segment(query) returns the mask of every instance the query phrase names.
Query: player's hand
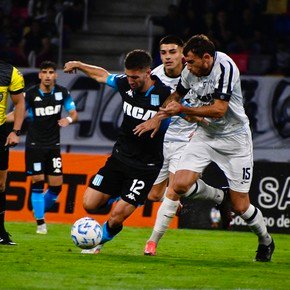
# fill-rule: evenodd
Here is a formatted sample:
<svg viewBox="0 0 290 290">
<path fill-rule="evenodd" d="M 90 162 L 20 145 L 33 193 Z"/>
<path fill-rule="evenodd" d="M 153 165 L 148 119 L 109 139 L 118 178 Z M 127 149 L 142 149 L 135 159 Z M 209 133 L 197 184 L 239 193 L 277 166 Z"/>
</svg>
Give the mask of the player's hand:
<svg viewBox="0 0 290 290">
<path fill-rule="evenodd" d="M 172 115 L 176 115 L 181 112 L 181 104 L 175 101 L 173 101 L 169 103 L 168 104 L 165 108 L 160 108 L 161 111 L 167 114 Z"/>
<path fill-rule="evenodd" d="M 150 136 L 152 139 L 158 131 L 161 123 L 161 122 L 162 121 L 157 118 L 152 118 L 140 124 L 133 129 L 134 134 L 139 136 L 139 137 L 146 132 L 149 131 L 153 130 L 153 131 Z"/>
<path fill-rule="evenodd" d="M 61 127 L 67 127 L 70 123 L 68 119 L 67 118 L 63 118 L 59 120 L 58 121 L 58 125 Z"/>
<path fill-rule="evenodd" d="M 63 71 L 66 73 L 76 73 L 78 65 L 79 62 L 77 61 L 70 61 L 66 63 L 65 63 Z"/>
<path fill-rule="evenodd" d="M 5 146 L 12 147 L 13 147 L 19 144 L 20 140 L 20 137 L 18 136 L 13 132 L 11 132 L 8 136 L 6 141 Z"/>
</svg>

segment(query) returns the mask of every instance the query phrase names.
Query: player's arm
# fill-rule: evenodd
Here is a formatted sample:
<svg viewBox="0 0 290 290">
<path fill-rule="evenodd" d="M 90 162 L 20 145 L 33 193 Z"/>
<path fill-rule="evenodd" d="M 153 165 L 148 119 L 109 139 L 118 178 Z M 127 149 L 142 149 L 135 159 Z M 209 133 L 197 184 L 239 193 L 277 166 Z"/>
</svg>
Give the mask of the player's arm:
<svg viewBox="0 0 290 290">
<path fill-rule="evenodd" d="M 71 124 L 77 122 L 78 118 L 78 113 L 77 113 L 75 104 L 69 92 L 67 90 L 67 94 L 64 103 L 64 107 L 67 112 L 68 112 L 68 116 L 65 117 L 58 120 L 58 125 L 61 127 L 66 127 Z"/>
<path fill-rule="evenodd" d="M 15 108 L 13 112 L 13 118 L 14 124 L 12 132 L 8 135 L 5 146 L 15 146 L 19 143 L 20 139 L 19 134 L 23 121 L 25 113 L 25 103 L 23 93 L 21 92 L 22 93 L 15 94 L 11 94 L 11 98 Z"/>
<path fill-rule="evenodd" d="M 14 105 L 14 124 L 12 132 L 8 135 L 5 145 L 6 146 L 14 146 L 18 144 L 20 140 L 19 134 L 21 129 L 24 118 L 25 112 L 25 103 L 23 91 L 24 87 L 24 80 L 22 75 L 20 71 L 13 67 L 11 82 L 8 89 L 9 89 L 10 94 L 12 101 Z"/>
<path fill-rule="evenodd" d="M 66 63 L 65 63 L 63 71 L 66 73 L 73 73 L 77 70 L 79 70 L 83 72 L 91 78 L 101 83 L 106 83 L 107 81 L 107 79 L 110 74 L 108 71 L 101 67 L 96 66 L 87 64 L 79 61 L 70 61 Z"/>
<path fill-rule="evenodd" d="M 202 117 L 219 118 L 223 117 L 226 112 L 228 108 L 228 101 L 221 100 L 217 99 L 215 99 L 213 104 L 211 105 L 199 107 L 186 107 L 182 105 L 178 102 L 174 101 L 170 103 L 165 107 L 167 108 L 160 108 L 160 110 L 170 115 L 177 115 L 182 113 L 188 116 Z"/>
</svg>

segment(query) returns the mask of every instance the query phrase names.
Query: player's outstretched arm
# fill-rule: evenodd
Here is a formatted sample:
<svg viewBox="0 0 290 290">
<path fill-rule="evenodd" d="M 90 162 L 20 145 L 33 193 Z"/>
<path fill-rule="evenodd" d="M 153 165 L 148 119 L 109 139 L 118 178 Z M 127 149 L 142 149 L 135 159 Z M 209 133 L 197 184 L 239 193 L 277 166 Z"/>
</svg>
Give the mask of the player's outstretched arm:
<svg viewBox="0 0 290 290">
<path fill-rule="evenodd" d="M 66 63 L 65 63 L 63 71 L 66 73 L 74 73 L 78 70 L 82 71 L 83 72 L 90 77 L 101 83 L 106 83 L 107 79 L 110 74 L 108 71 L 101 67 L 96 66 L 83 63 L 79 61 L 70 61 Z"/>
</svg>

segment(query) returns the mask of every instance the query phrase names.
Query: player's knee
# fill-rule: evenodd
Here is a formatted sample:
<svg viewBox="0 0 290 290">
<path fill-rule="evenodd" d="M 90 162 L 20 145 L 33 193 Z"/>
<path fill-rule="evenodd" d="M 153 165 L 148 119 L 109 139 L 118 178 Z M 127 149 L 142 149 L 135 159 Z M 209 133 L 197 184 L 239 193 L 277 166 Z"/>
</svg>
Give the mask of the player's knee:
<svg viewBox="0 0 290 290">
<path fill-rule="evenodd" d="M 182 195 L 185 194 L 189 189 L 191 187 L 183 183 L 180 183 L 176 182 L 173 187 L 174 191 L 179 195 Z"/>
<path fill-rule="evenodd" d="M 159 201 L 160 201 L 163 195 L 164 194 L 160 194 L 155 192 L 150 192 L 148 195 L 147 199 L 154 202 Z"/>
<path fill-rule="evenodd" d="M 88 211 L 92 211 L 96 209 L 96 206 L 88 199 L 84 198 L 83 201 L 83 207 L 86 211 L 90 212 Z"/>
<path fill-rule="evenodd" d="M 232 203 L 232 209 L 235 214 L 240 215 L 244 214 L 247 210 L 249 206 L 249 204 L 237 203 Z"/>
</svg>

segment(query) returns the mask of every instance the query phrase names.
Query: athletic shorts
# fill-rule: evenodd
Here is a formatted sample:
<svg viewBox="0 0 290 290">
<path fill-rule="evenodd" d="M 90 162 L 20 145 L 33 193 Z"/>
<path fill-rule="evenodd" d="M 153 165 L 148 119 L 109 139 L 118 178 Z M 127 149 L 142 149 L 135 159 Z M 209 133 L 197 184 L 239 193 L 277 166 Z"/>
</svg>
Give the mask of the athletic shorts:
<svg viewBox="0 0 290 290">
<path fill-rule="evenodd" d="M 89 187 L 106 194 L 116 197 L 120 196 L 123 200 L 137 207 L 138 206 L 143 205 L 151 188 L 159 173 L 160 168 L 148 169 L 144 170 L 129 166 L 115 158 L 116 157 L 110 156 L 105 165 L 99 170 L 97 174 L 92 177 L 89 184 Z"/>
<path fill-rule="evenodd" d="M 163 152 L 164 158 L 163 167 L 162 167 L 158 176 L 154 184 L 158 184 L 169 178 L 169 174 L 171 171 L 174 175 L 180 158 L 185 148 L 188 143 L 186 142 L 164 142 L 163 147 Z"/>
<path fill-rule="evenodd" d="M 253 151 L 251 134 L 250 130 L 244 131 L 232 136 L 222 137 L 212 137 L 205 135 L 200 129 L 187 145 L 180 159 L 177 170 L 188 170 L 200 173 L 212 162 L 215 162 L 227 177 L 230 189 L 235 191 L 248 193 L 250 188 L 253 172 Z"/>
<path fill-rule="evenodd" d="M 4 122 L 4 124 L 0 126 L 0 170 L 6 170 L 8 169 L 9 151 L 9 147 L 4 146 L 7 140 L 8 133 L 6 124 Z"/>
<path fill-rule="evenodd" d="M 62 175 L 62 160 L 60 152 L 60 148 L 36 148 L 26 147 L 25 153 L 26 171 L 27 175 L 37 175 L 41 174 L 57 176 Z"/>
</svg>

